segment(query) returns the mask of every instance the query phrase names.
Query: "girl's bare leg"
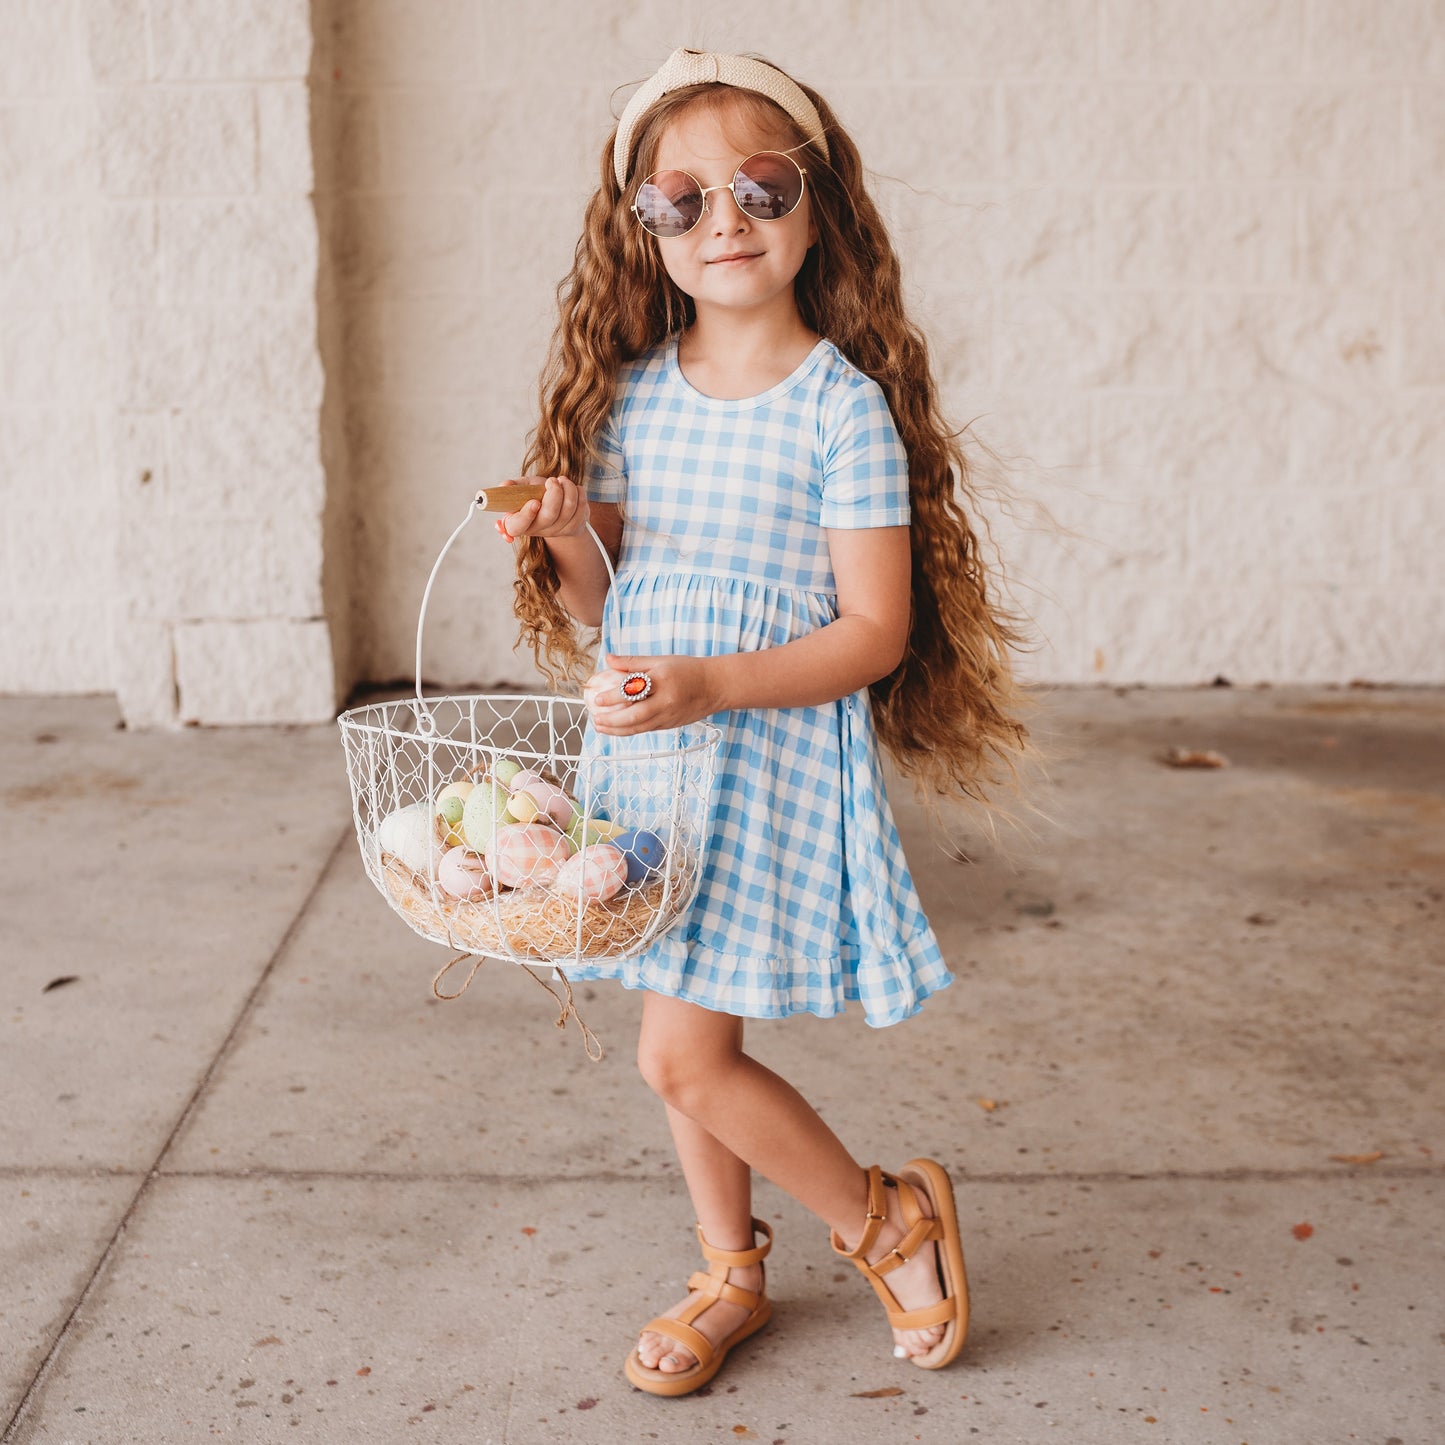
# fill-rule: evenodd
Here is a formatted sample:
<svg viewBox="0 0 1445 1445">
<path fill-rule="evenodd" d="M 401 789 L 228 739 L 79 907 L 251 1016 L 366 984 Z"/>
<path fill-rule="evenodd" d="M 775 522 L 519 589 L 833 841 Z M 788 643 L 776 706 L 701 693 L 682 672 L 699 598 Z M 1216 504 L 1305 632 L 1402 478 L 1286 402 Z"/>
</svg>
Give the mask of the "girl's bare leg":
<svg viewBox="0 0 1445 1445">
<path fill-rule="evenodd" d="M 645 998 L 638 1064 L 647 1082 L 666 1102 L 683 1169 L 705 1236 L 720 1248 L 748 1248 L 752 1245 L 750 1189 L 742 1188 L 743 1169 L 757 1169 L 831 1227 L 851 1246 L 861 1236 L 866 1208 L 866 1173 L 793 1085 L 742 1052 L 742 1020 L 664 995 L 649 993 Z M 932 1250 L 926 1249 L 889 1276 L 890 1286 L 904 1308 L 920 1307 L 940 1299 Z M 645 1363 L 667 1371 L 687 1368 L 694 1360 L 688 1351 L 648 1334 L 639 1349 Z M 740 1324 L 744 1311 L 719 1302 L 700 1315 L 693 1325 L 711 1339 L 721 1339 Z M 903 1236 L 895 1191 L 889 1190 L 889 1216 L 869 1257 L 879 1259 Z M 894 1333 L 897 1343 L 910 1354 L 926 1353 L 942 1336 L 942 1326 Z M 756 1288 L 756 1280 L 737 1270 L 730 1278 L 742 1288 Z"/>
</svg>

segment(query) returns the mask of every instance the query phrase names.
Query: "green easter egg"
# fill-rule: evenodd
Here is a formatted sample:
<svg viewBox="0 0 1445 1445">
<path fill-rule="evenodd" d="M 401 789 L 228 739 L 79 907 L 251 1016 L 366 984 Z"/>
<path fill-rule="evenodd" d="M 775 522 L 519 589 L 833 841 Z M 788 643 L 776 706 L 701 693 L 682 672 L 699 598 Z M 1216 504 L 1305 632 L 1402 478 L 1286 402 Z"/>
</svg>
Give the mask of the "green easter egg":
<svg viewBox="0 0 1445 1445">
<path fill-rule="evenodd" d="M 493 778 L 505 788 L 509 787 L 517 774 L 523 771 L 522 765 L 514 759 L 503 758 L 496 763 L 492 770 Z"/>
<path fill-rule="evenodd" d="M 496 828 L 511 821 L 506 813 L 508 798 L 506 790 L 495 782 L 484 782 L 475 787 L 465 802 L 461 826 L 461 831 L 470 850 L 483 853 L 491 844 Z"/>
<path fill-rule="evenodd" d="M 462 822 L 465 808 L 465 800 L 454 794 L 442 799 L 439 807 L 439 811 L 448 828 L 454 828 Z"/>
</svg>

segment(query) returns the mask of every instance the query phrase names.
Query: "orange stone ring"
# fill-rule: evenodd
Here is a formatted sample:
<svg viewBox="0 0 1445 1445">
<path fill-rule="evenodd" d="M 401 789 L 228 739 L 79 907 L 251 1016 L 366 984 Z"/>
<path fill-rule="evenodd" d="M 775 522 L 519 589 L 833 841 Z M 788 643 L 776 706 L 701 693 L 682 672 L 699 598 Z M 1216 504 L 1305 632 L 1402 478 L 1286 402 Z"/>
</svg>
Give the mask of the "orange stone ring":
<svg viewBox="0 0 1445 1445">
<path fill-rule="evenodd" d="M 645 699 L 652 694 L 652 679 L 646 671 L 630 673 L 624 679 L 619 689 L 625 701 L 631 704 Z"/>
</svg>

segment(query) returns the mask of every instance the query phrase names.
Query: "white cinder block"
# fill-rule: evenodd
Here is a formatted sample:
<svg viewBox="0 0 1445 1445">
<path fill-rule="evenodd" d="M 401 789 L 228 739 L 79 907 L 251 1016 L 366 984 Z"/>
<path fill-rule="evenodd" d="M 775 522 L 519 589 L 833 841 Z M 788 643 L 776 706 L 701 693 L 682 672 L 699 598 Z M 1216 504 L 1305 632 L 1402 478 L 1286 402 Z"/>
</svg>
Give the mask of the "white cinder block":
<svg viewBox="0 0 1445 1445">
<path fill-rule="evenodd" d="M 1290 74 L 1298 69 L 1305 21 L 1303 0 L 1214 0 L 1202 5 L 1189 0 L 1103 0 L 1101 15 L 1103 38 L 1103 69 L 1106 74 L 1161 76 L 1170 74 L 1215 75 Z"/>
<path fill-rule="evenodd" d="M 1190 383 L 1198 369 L 1192 309 L 1181 305 L 1178 296 L 1169 292 L 1009 292 L 998 293 L 994 306 L 996 377 L 1001 386 L 1019 387 L 1059 385 L 1180 387 Z"/>
<path fill-rule="evenodd" d="M 989 80 L 1001 76 L 1049 77 L 1094 72 L 1098 62 L 1098 18 L 1095 0 L 1020 0 L 1005 6 L 986 0 L 916 0 L 893 11 L 891 37 L 898 54 L 901 78 L 951 81 L 963 77 Z M 884 15 L 886 7 L 868 6 L 867 12 Z M 881 45 L 867 53 L 878 55 Z"/>
<path fill-rule="evenodd" d="M 875 173 L 897 178 L 912 186 L 950 195 L 956 188 L 991 183 L 1005 178 L 1000 169 L 996 94 L 993 85 L 979 81 L 889 84 L 879 79 L 870 84 L 853 83 L 838 89 L 840 116 L 858 146 L 867 167 Z M 919 146 L 918 137 L 948 135 L 947 164 L 941 168 L 929 148 Z"/>
<path fill-rule="evenodd" d="M 1199 492 L 1247 485 L 1269 492 L 1287 479 L 1290 454 L 1291 401 L 1288 393 L 1276 387 L 1230 392 L 1197 389 L 1160 394 L 1100 394 L 1094 403 L 1100 472 L 1120 490 L 1172 494 L 1184 499 Z"/>
<path fill-rule="evenodd" d="M 1427 484 L 1395 493 L 1390 497 L 1389 508 L 1390 533 L 1388 542 L 1387 579 L 1407 597 L 1421 590 L 1439 591 L 1445 588 L 1445 488 L 1438 473 Z M 1441 651 L 1445 654 L 1445 631 L 1439 613 L 1419 616 L 1410 626 L 1429 630 L 1437 638 Z"/>
<path fill-rule="evenodd" d="M 110 195 L 227 195 L 255 191 L 257 179 L 257 130 L 255 94 L 248 88 L 208 87 L 193 89 L 129 89 L 99 94 L 101 181 Z"/>
<path fill-rule="evenodd" d="M 326 499 L 316 415 L 304 410 L 275 409 L 205 410 L 177 412 L 170 424 L 170 454 L 175 477 L 173 510 L 185 510 L 208 515 L 243 515 L 270 517 L 286 514 L 319 515 Z"/>
<path fill-rule="evenodd" d="M 1126 587 L 1095 590 L 1085 606 L 1085 644 L 1096 657 L 1099 680 L 1118 684 L 1148 682 L 1158 685 L 1185 685 L 1208 682 L 1220 674 L 1241 685 L 1279 679 L 1284 655 L 1279 602 L 1264 579 L 1242 570 L 1229 590 L 1230 605 L 1221 607 L 1219 588 L 1193 589 L 1156 582 L 1144 587 Z"/>
<path fill-rule="evenodd" d="M 1406 386 L 1445 386 L 1445 291 L 1434 289 L 1409 293 L 1408 302 L 1400 307 L 1401 341 L 1401 379 Z"/>
<path fill-rule="evenodd" d="M 114 651 L 114 682 L 123 718 L 129 727 L 141 728 L 175 726 L 178 722 L 173 626 L 168 622 L 145 621 L 123 615 L 120 609 L 115 609 L 111 629 Z"/>
<path fill-rule="evenodd" d="M 1445 171 L 1445 88 L 1438 84 L 1408 86 L 1405 96 L 1407 115 L 1406 127 L 1407 139 L 1406 181 L 1414 185 L 1438 186 Z"/>
<path fill-rule="evenodd" d="M 479 7 L 470 0 L 429 0 L 423 5 L 398 6 L 393 0 L 350 0 L 333 11 L 333 57 L 342 73 L 365 78 L 368 84 L 381 85 L 453 83 L 464 84 L 476 80 L 479 67 Z"/>
<path fill-rule="evenodd" d="M 1275 585 L 1296 583 L 1373 586 L 1384 582 L 1386 574 L 1384 507 L 1378 493 L 1367 490 L 1331 492 L 1325 499 L 1307 490 L 1283 487 L 1257 491 L 1223 490 L 1197 493 L 1189 498 L 1190 576 L 1223 584 L 1241 576 L 1272 581 Z"/>
<path fill-rule="evenodd" d="M 1256 288 L 1289 286 L 1296 272 L 1296 200 L 1274 188 L 1212 187 L 1102 190 L 1097 195 L 1099 280 L 1114 285 L 1187 287 L 1192 283 Z"/>
<path fill-rule="evenodd" d="M 1314 491 L 1372 486 L 1388 494 L 1419 486 L 1439 486 L 1445 461 L 1445 409 L 1435 393 L 1341 391 L 1322 395 L 1303 390 L 1289 398 L 1291 450 L 1295 482 Z"/>
<path fill-rule="evenodd" d="M 309 196 L 315 185 L 311 129 L 311 94 L 304 82 L 261 84 L 257 89 L 259 143 L 259 187 L 263 192 Z"/>
<path fill-rule="evenodd" d="M 95 302 L 126 307 L 157 306 L 162 300 L 160 234 L 157 203 L 150 199 L 100 199 L 89 209 L 90 248 L 95 258 Z"/>
<path fill-rule="evenodd" d="M 310 299 L 288 308 L 263 304 L 217 308 L 194 306 L 112 311 L 111 324 L 117 402 L 127 409 L 145 410 L 166 407 L 229 407 L 239 403 L 292 407 L 319 405 L 323 380 L 316 346 L 314 308 Z"/>
<path fill-rule="evenodd" d="M 1373 187 L 1396 185 L 1401 182 L 1401 113 L 1398 93 L 1388 87 L 1334 83 L 1260 83 L 1251 85 L 1213 84 L 1205 89 L 1207 119 L 1205 135 L 1209 178 L 1225 182 L 1295 181 Z"/>
<path fill-rule="evenodd" d="M 167 201 L 159 206 L 160 241 L 165 260 L 165 292 L 167 303 L 249 304 L 263 298 L 267 304 L 301 309 L 314 293 L 318 242 L 314 209 L 308 197 L 273 195 L 240 199 Z"/>
<path fill-rule="evenodd" d="M 1396 367 L 1397 341 L 1389 293 L 1364 291 L 1300 291 L 1275 293 L 1215 294 L 1203 309 L 1203 349 L 1201 379 L 1205 385 L 1232 388 L 1283 384 L 1304 388 L 1385 388 Z"/>
<path fill-rule="evenodd" d="M 92 281 L 90 248 L 86 243 L 86 208 L 74 202 L 38 200 L 30 205 L 0 211 L 0 308 L 74 303 L 78 297 L 89 294 Z"/>
<path fill-rule="evenodd" d="M 294 0 L 282 5 L 272 0 L 229 0 L 222 6 L 197 5 L 193 0 L 149 0 L 149 20 L 156 79 L 169 81 L 305 78 L 309 67 L 312 40 L 309 6 Z"/>
<path fill-rule="evenodd" d="M 97 152 L 93 125 L 94 105 L 87 99 L 55 101 L 29 100 L 0 104 L 0 196 L 63 196 L 84 195 L 93 187 L 97 173 Z"/>
<path fill-rule="evenodd" d="M 0 376 L 4 377 L 6 400 L 13 405 L 40 407 L 59 406 L 68 410 L 93 406 L 103 393 L 102 317 L 93 307 L 71 304 L 9 311 L 0 330 Z"/>
<path fill-rule="evenodd" d="M 1292 678 L 1300 683 L 1333 683 L 1357 680 L 1402 684 L 1438 683 L 1445 663 L 1438 620 L 1445 612 L 1445 592 L 1437 575 L 1429 585 L 1407 592 L 1408 606 L 1401 608 L 1399 588 L 1371 589 L 1347 583 L 1289 591 L 1282 599 L 1283 634 Z"/>
<path fill-rule="evenodd" d="M 1002 130 L 999 175 L 1011 185 L 1192 183 L 1200 180 L 1200 113 L 1196 87 L 1172 82 L 1112 82 L 1106 83 L 1005 83 L 1001 84 Z"/>
<path fill-rule="evenodd" d="M 0 514 L 7 518 L 23 508 L 50 515 L 53 525 L 63 518 L 67 528 L 96 508 L 109 502 L 97 480 L 101 465 L 93 410 L 64 410 L 57 407 L 16 407 L 0 409 Z"/>
<path fill-rule="evenodd" d="M 1308 39 L 1304 57 L 1305 68 L 1326 75 L 1418 76 L 1438 78 L 1445 73 L 1445 12 L 1432 0 L 1395 0 L 1385 5 L 1362 5 L 1353 0 L 1312 0 L 1309 11 Z"/>
<path fill-rule="evenodd" d="M 322 620 L 261 620 L 179 624 L 174 632 L 180 720 L 211 724 L 301 722 L 322 722 L 334 717 L 336 705 L 328 627 Z"/>
<path fill-rule="evenodd" d="M 146 9 L 148 0 L 85 0 L 78 6 L 84 29 L 84 40 L 94 81 L 101 86 L 134 85 L 145 81 L 148 69 Z"/>
<path fill-rule="evenodd" d="M 6 601 L 6 638 L 0 649 L 0 693 L 38 693 L 75 694 L 111 691 L 115 686 L 111 642 L 105 609 L 92 600 L 53 595 L 43 596 L 29 595 Z"/>
<path fill-rule="evenodd" d="M 1305 219 L 1303 253 L 1305 278 L 1313 285 L 1342 288 L 1354 286 L 1432 288 L 1440 275 L 1438 237 L 1445 233 L 1445 193 L 1425 191 L 1316 191 L 1303 197 Z"/>
<path fill-rule="evenodd" d="M 336 234 L 332 249 L 338 285 L 347 292 L 381 290 L 391 297 L 464 294 L 473 287 L 481 270 L 483 253 L 478 230 L 476 197 L 463 193 L 441 192 L 424 206 L 398 207 L 395 197 L 384 194 L 339 197 L 335 215 Z"/>
</svg>

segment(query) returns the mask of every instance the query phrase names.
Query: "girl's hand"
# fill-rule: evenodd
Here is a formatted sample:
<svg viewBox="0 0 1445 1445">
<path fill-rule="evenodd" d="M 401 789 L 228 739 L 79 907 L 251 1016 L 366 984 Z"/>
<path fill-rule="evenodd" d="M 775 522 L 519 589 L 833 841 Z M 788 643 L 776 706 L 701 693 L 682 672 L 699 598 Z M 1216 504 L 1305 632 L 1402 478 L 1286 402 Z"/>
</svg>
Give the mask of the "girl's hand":
<svg viewBox="0 0 1445 1445">
<path fill-rule="evenodd" d="M 589 505 L 583 490 L 566 477 L 520 478 L 520 484 L 545 484 L 546 492 L 542 499 L 528 502 L 515 512 L 497 520 L 495 526 L 499 535 L 510 543 L 523 536 L 545 537 L 566 537 L 584 535 L 589 519 Z"/>
<path fill-rule="evenodd" d="M 593 675 L 584 686 L 584 696 L 593 725 L 600 734 L 625 736 L 680 726 L 703 719 L 723 709 L 712 687 L 712 674 L 706 658 L 677 655 L 650 657 L 622 657 L 606 654 L 607 667 Z M 651 694 L 641 701 L 628 702 L 619 690 L 625 678 L 633 672 L 646 672 L 652 680 Z"/>
</svg>

